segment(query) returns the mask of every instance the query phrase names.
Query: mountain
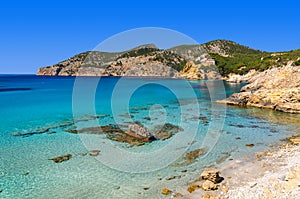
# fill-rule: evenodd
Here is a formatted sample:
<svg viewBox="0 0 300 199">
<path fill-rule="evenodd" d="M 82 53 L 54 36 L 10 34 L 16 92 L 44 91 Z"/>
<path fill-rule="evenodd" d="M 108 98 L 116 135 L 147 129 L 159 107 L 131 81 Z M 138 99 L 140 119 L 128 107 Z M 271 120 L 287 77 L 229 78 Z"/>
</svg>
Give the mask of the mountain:
<svg viewBox="0 0 300 199">
<path fill-rule="evenodd" d="M 127 51 L 115 53 L 92 51 L 81 53 L 59 63 L 54 65 L 40 68 L 37 73 L 39 75 L 48 75 L 53 76 L 57 75 L 64 76 L 140 76 L 179 77 L 190 79 L 217 79 L 227 76 L 232 73 L 239 74 L 245 74 L 254 69 L 258 71 L 262 71 L 274 67 L 284 66 L 291 62 L 297 65 L 300 64 L 300 50 L 296 50 L 287 52 L 270 53 L 257 50 L 238 44 L 232 41 L 224 40 L 216 40 L 204 44 L 194 45 L 185 45 L 177 46 L 166 50 L 158 49 L 154 44 L 146 44 Z"/>
</svg>

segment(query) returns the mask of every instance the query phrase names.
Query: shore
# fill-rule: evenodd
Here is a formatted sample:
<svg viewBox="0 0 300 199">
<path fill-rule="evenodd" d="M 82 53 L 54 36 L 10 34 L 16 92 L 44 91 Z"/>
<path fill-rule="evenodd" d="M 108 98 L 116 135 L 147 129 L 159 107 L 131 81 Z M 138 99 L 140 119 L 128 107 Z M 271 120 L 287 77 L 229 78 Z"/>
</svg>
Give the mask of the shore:
<svg viewBox="0 0 300 199">
<path fill-rule="evenodd" d="M 224 179 L 222 182 L 218 183 L 218 189 L 214 191 L 204 191 L 200 181 L 195 181 L 194 185 L 197 184 L 200 186 L 191 193 L 188 193 L 187 188 L 181 191 L 182 195 L 174 198 L 189 198 L 194 199 L 198 198 L 209 199 L 241 199 L 239 198 L 255 199 L 259 198 L 264 199 L 294 199 L 299 198 L 300 192 L 300 145 L 299 141 L 300 139 L 299 134 L 295 135 L 296 140 L 284 141 L 279 146 L 270 146 L 268 150 L 256 153 L 256 155 L 247 157 L 243 159 L 234 160 L 219 167 L 220 174 Z"/>
</svg>

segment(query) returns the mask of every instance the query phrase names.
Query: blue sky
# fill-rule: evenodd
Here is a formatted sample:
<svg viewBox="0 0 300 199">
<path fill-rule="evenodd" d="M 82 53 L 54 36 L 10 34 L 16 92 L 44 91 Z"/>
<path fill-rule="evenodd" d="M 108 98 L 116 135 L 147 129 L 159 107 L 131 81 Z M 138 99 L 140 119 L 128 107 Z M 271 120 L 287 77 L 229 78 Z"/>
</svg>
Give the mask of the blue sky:
<svg viewBox="0 0 300 199">
<path fill-rule="evenodd" d="M 284 51 L 300 48 L 300 19 L 299 12 L 300 4 L 296 1 L 259 1 L 255 0 L 249 1 L 165 1 L 88 1 L 29 1 L 1 1 L 0 6 L 0 44 L 0 73 L 35 73 L 37 69 L 42 66 L 51 65 L 84 51 L 91 50 L 104 40 L 113 35 L 130 29 L 144 27 L 160 27 L 172 29 L 183 33 L 201 43 L 217 39 L 228 39 L 258 49 L 268 51 Z"/>
</svg>

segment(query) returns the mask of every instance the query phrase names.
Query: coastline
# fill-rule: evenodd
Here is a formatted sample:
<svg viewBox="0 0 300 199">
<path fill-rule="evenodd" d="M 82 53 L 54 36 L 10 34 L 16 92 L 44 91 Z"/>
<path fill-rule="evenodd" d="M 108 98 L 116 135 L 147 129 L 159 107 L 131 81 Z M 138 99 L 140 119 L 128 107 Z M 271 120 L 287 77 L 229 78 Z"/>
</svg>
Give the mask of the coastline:
<svg viewBox="0 0 300 199">
<path fill-rule="evenodd" d="M 294 142 L 289 141 L 289 137 L 274 145 L 272 145 L 267 149 L 256 154 L 222 164 L 218 168 L 220 175 L 224 180 L 219 185 L 218 189 L 214 191 L 204 191 L 201 187 L 199 180 L 195 180 L 194 184 L 200 185 L 196 190 L 191 193 L 187 192 L 187 187 L 182 188 L 181 193 L 184 195 L 174 198 L 197 199 L 195 198 L 212 199 L 236 199 L 245 198 L 249 199 L 266 198 L 274 198 L 283 199 L 281 198 L 295 199 L 299 197 L 300 193 L 300 145 L 299 141 L 300 137 L 300 133 L 294 134 L 293 135 L 298 141 L 293 143 Z"/>
</svg>

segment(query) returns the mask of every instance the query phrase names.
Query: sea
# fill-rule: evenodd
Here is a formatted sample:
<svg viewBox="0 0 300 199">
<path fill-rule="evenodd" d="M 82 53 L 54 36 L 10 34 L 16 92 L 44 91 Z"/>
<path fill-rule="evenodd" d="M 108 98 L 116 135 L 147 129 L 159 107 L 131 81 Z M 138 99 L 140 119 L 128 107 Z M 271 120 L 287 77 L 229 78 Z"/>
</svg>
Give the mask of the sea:
<svg viewBox="0 0 300 199">
<path fill-rule="evenodd" d="M 56 77 L 29 75 L 0 75 L 0 198 L 6 199 L 41 198 L 131 198 L 170 198 L 161 194 L 162 188 L 168 188 L 175 193 L 181 191 L 199 177 L 205 167 L 220 167 L 224 164 L 237 159 L 252 156 L 277 144 L 293 133 L 299 131 L 299 116 L 264 109 L 227 106 L 216 102 L 240 90 L 245 84 L 230 84 L 224 81 L 216 80 L 191 81 L 176 79 L 121 77 Z M 79 130 L 97 127 L 117 127 L 125 131 L 133 124 L 138 124 L 153 132 L 167 124 L 180 129 L 167 139 L 148 142 L 140 145 L 109 139 L 106 132 L 91 133 Z M 68 155 L 72 158 L 59 163 L 54 162 L 53 158 Z"/>
</svg>

